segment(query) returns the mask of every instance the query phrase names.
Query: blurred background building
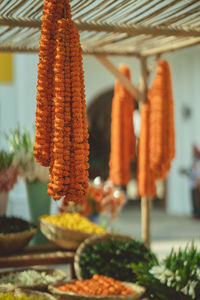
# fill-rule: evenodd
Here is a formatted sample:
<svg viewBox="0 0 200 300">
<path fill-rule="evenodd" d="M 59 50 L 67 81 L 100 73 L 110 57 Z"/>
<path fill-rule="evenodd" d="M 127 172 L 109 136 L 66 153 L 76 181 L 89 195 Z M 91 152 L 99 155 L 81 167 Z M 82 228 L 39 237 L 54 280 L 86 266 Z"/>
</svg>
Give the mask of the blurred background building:
<svg viewBox="0 0 200 300">
<path fill-rule="evenodd" d="M 180 175 L 179 168 L 189 168 L 192 163 L 192 144 L 200 145 L 200 133 L 199 135 L 200 121 L 199 115 L 200 107 L 200 83 L 199 85 L 200 71 L 199 46 L 198 46 L 163 55 L 170 65 L 172 74 L 175 105 L 176 141 L 176 157 L 174 161 L 166 183 L 166 188 L 164 204 L 161 204 L 169 214 L 191 216 L 192 208 L 188 178 Z M 13 78 L 9 83 L 0 82 L 0 131 L 9 133 L 9 130 L 15 128 L 18 124 L 22 127 L 26 127 L 33 132 L 35 116 L 36 102 L 36 93 L 37 71 L 38 56 L 35 54 L 13 54 Z M 86 92 L 90 130 L 95 122 L 96 126 L 96 135 L 93 127 L 90 139 L 96 146 L 95 151 L 99 153 L 99 161 L 92 161 L 95 166 L 91 172 L 91 176 L 101 175 L 106 178 L 107 172 L 106 167 L 109 155 L 109 147 L 106 141 L 109 141 L 109 132 L 105 130 L 109 127 L 110 109 L 112 97 L 112 91 L 115 80 L 92 56 L 85 56 L 84 61 Z M 19 182 L 15 187 L 10 194 L 8 213 L 28 218 L 28 210 L 26 198 L 26 190 L 23 182 Z M 116 66 L 121 63 L 125 63 L 129 64 L 132 74 L 132 79 L 135 85 L 139 86 L 140 68 L 138 60 L 133 58 L 113 57 L 111 59 Z M 6 145 L 5 140 L 1 134 L 0 139 L 0 147 L 5 149 Z M 135 187 L 129 186 L 130 199 L 134 192 Z M 103 163 L 104 169 L 100 169 Z M 105 136 L 101 135 L 104 130 Z M 97 131 L 101 128 L 101 132 Z"/>
</svg>

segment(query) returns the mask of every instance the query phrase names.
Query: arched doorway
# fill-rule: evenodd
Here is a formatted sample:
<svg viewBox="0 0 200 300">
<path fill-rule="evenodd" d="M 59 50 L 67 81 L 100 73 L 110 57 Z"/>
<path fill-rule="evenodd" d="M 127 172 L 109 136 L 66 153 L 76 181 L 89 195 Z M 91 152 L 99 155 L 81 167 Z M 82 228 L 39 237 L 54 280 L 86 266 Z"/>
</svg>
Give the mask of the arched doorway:
<svg viewBox="0 0 200 300">
<path fill-rule="evenodd" d="M 105 180 L 107 179 L 109 171 L 109 166 L 110 144 L 110 130 L 111 114 L 111 110 L 113 94 L 113 89 L 108 89 L 108 90 L 100 94 L 92 100 L 91 104 L 88 106 L 87 113 L 88 118 L 89 130 L 90 138 L 89 136 L 90 150 L 90 158 L 89 156 L 90 164 L 90 168 L 89 172 L 91 180 L 97 176 L 101 176 Z"/>
</svg>

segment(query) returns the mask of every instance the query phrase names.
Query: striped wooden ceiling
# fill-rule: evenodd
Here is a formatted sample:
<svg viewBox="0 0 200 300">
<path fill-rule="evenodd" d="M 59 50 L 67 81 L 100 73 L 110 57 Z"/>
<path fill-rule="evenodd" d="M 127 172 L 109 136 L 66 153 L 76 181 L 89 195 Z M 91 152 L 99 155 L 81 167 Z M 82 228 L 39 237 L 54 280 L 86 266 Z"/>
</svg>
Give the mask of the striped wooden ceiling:
<svg viewBox="0 0 200 300">
<path fill-rule="evenodd" d="M 80 32 L 83 50 L 85 54 L 131 55 L 142 56 L 147 56 L 157 54 L 190 46 L 200 43 L 200 0 L 70 0 L 73 18 Z M 42 9 L 43 0 L 0 0 L 0 51 L 27 52 L 37 52 L 39 43 Z"/>
</svg>

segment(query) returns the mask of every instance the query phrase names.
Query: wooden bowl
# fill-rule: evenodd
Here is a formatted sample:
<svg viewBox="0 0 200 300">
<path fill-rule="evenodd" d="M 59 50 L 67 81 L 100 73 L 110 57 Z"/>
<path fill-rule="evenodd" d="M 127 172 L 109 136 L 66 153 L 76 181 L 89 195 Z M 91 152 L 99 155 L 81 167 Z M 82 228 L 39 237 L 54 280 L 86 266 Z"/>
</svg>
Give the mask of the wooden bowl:
<svg viewBox="0 0 200 300">
<path fill-rule="evenodd" d="M 48 240 L 58 246 L 64 249 L 71 249 L 76 250 L 80 243 L 89 237 L 90 237 L 94 234 L 85 233 L 80 231 L 70 230 L 64 227 L 53 224 L 41 218 L 40 221 L 40 229 L 41 231 Z"/>
<path fill-rule="evenodd" d="M 76 252 L 74 259 L 74 266 L 76 277 L 80 280 L 82 280 L 83 279 L 81 273 L 80 261 L 82 254 L 84 251 L 86 246 L 89 245 L 94 245 L 100 242 L 101 241 L 105 241 L 111 239 L 113 239 L 119 241 L 128 241 L 133 240 L 133 238 L 129 236 L 112 233 L 105 233 L 107 234 L 97 235 L 93 235 L 93 236 L 88 238 L 84 241 L 81 243 Z"/>
<path fill-rule="evenodd" d="M 52 294 L 60 299 L 67 300 L 136 300 L 141 299 L 141 298 L 145 291 L 145 288 L 141 286 L 131 283 L 127 282 L 123 282 L 124 285 L 136 292 L 135 294 L 123 296 L 119 296 L 115 295 L 111 296 L 100 296 L 84 295 L 67 292 L 64 292 L 57 289 L 57 287 L 61 285 L 67 283 L 65 282 L 61 283 L 52 285 L 49 285 L 48 289 Z"/>
<path fill-rule="evenodd" d="M 24 248 L 35 234 L 37 231 L 37 227 L 33 228 L 33 229 L 21 232 L 16 233 L 0 234 L 0 254 L 8 254 L 18 252 Z"/>
</svg>

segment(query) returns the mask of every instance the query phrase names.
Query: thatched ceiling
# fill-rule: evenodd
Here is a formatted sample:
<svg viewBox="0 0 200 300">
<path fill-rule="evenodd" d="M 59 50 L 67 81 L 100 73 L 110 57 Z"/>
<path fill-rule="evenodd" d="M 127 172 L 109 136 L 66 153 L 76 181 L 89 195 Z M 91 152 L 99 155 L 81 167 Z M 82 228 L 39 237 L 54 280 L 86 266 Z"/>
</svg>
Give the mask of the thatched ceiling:
<svg viewBox="0 0 200 300">
<path fill-rule="evenodd" d="M 137 55 L 142 55 L 146 56 L 186 47 L 200 43 L 200 0 L 71 0 L 73 18 L 80 32 L 82 45 L 84 52 L 90 54 Z M 0 3 L 0 51 L 30 52 L 34 52 L 38 51 L 43 0 L 2 0 Z"/>
</svg>

